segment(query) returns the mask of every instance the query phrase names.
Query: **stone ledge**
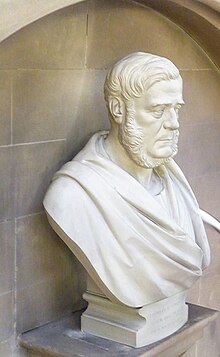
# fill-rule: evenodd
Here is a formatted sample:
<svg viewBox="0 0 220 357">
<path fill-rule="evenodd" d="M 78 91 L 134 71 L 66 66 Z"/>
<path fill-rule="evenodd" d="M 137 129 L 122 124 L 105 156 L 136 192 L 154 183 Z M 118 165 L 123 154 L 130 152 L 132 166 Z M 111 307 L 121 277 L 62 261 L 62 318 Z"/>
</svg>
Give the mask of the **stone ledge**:
<svg viewBox="0 0 220 357">
<path fill-rule="evenodd" d="M 20 346 L 24 348 L 31 354 L 44 357 L 56 356 L 57 357 L 80 357 L 84 356 L 95 357 L 159 357 L 163 357 L 168 356 L 177 357 L 183 354 L 199 339 L 203 336 L 203 331 L 206 326 L 217 317 L 218 311 L 188 303 L 189 307 L 189 320 L 181 329 L 172 335 L 156 343 L 143 347 L 137 349 L 88 334 L 80 331 L 80 318 L 82 311 L 76 312 L 59 320 L 22 334 L 19 338 Z M 72 336 L 70 338 L 68 334 Z"/>
</svg>

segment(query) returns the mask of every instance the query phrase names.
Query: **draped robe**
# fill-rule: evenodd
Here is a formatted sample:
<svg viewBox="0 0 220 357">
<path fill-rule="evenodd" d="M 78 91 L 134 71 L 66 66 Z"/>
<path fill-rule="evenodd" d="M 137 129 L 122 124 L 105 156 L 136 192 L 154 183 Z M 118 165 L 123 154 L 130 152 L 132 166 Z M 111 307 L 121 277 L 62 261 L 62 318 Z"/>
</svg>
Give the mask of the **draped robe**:
<svg viewBox="0 0 220 357">
<path fill-rule="evenodd" d="M 196 199 L 186 179 L 174 160 L 155 169 L 165 184 L 166 194 L 168 198 L 171 214 L 132 176 L 99 152 L 98 147 L 104 139 L 106 132 L 101 132 L 95 134 L 80 153 L 71 161 L 64 165 L 55 175 L 44 200 L 44 205 L 51 225 L 81 262 L 104 294 L 111 300 L 133 307 L 140 307 L 168 297 L 190 288 L 202 273 L 202 269 L 209 264 L 210 257 L 209 246 Z"/>
</svg>

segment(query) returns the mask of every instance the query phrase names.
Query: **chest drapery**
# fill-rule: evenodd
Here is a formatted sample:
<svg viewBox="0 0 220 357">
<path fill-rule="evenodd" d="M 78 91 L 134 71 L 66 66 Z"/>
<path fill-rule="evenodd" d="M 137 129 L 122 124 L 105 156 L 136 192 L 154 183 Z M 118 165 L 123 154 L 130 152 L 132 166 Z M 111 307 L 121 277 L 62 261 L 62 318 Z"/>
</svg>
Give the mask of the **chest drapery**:
<svg viewBox="0 0 220 357">
<path fill-rule="evenodd" d="M 138 181 L 107 158 L 97 153 L 97 142 L 105 134 L 97 133 L 91 139 L 84 149 L 70 162 L 66 164 L 57 172 L 45 198 L 44 203 L 48 215 L 54 223 L 54 227 L 95 280 L 103 292 L 112 300 L 134 307 L 146 305 L 175 294 L 190 287 L 201 274 L 202 270 L 209 262 L 209 247 L 196 200 L 183 174 L 173 160 L 165 167 L 159 167 L 160 175 L 166 183 L 166 187 L 172 211 L 172 218 L 166 211 L 144 188 Z M 191 234 L 187 228 L 187 224 L 191 225 Z"/>
</svg>

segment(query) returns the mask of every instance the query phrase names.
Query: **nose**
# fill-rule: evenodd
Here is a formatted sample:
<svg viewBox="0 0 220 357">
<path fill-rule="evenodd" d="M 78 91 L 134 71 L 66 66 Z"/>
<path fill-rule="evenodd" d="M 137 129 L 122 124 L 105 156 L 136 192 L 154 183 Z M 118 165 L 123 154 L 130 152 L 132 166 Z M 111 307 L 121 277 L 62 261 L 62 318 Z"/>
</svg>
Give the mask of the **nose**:
<svg viewBox="0 0 220 357">
<path fill-rule="evenodd" d="M 166 116 L 168 116 L 165 120 L 163 125 L 165 129 L 175 130 L 179 128 L 178 113 L 177 114 L 174 108 L 171 108 L 168 115 Z"/>
</svg>

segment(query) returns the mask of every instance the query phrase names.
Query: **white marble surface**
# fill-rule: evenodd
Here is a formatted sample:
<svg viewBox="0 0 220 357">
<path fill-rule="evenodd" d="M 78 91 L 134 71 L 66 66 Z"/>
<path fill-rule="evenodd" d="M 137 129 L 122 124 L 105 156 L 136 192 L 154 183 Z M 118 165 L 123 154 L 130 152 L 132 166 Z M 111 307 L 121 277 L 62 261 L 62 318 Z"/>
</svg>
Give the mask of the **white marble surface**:
<svg viewBox="0 0 220 357">
<path fill-rule="evenodd" d="M 182 92 L 182 79 L 176 66 L 168 59 L 146 53 L 138 52 L 129 55 L 117 62 L 107 74 L 104 91 L 111 127 L 109 131 L 99 132 L 94 135 L 83 149 L 72 161 L 67 163 L 56 173 L 44 200 L 44 204 L 50 224 L 81 262 L 110 305 L 115 303 L 119 312 L 122 306 L 147 310 L 149 306 L 171 299 L 191 287 L 201 275 L 203 270 L 210 262 L 210 251 L 198 204 L 190 187 L 182 172 L 173 159 L 178 150 L 179 124 L 179 112 L 184 102 Z M 176 315 L 176 321 L 170 316 L 171 325 L 162 321 L 158 322 L 158 339 L 168 335 L 183 324 L 187 319 L 185 310 L 180 307 L 179 311 L 171 312 Z M 93 323 L 91 331 L 108 329 L 108 319 L 104 318 L 104 322 L 98 328 L 93 319 L 87 320 L 87 325 Z M 103 298 L 92 294 L 97 301 L 96 307 Z M 116 332 L 111 336 L 106 331 L 107 337 L 115 339 Z M 111 319 L 113 309 L 106 314 Z M 156 341 L 156 335 L 150 341 Z M 143 344 L 150 340 L 141 340 Z M 89 311 L 93 310 L 89 303 Z"/>
<path fill-rule="evenodd" d="M 144 53 L 135 53 L 119 61 L 108 74 L 105 85 L 105 96 L 111 124 L 110 132 L 96 133 L 82 151 L 56 174 L 44 200 L 44 205 L 52 226 L 82 263 L 99 288 L 110 300 L 134 307 L 140 307 L 174 295 L 191 287 L 202 273 L 202 269 L 209 264 L 209 246 L 196 200 L 183 174 L 172 158 L 177 153 L 179 130 L 178 115 L 183 102 L 182 91 L 182 81 L 178 69 L 167 59 Z"/>
<path fill-rule="evenodd" d="M 81 327 L 82 331 L 90 333 L 97 336 L 105 338 L 137 348 L 153 343 L 170 335 L 183 326 L 188 321 L 188 307 L 185 303 L 185 292 L 181 292 L 181 293 L 138 309 L 129 308 L 121 305 L 112 303 L 107 299 L 103 297 L 88 293 L 83 294 L 84 299 L 89 303 L 87 310 L 82 314 L 81 321 Z"/>
</svg>

